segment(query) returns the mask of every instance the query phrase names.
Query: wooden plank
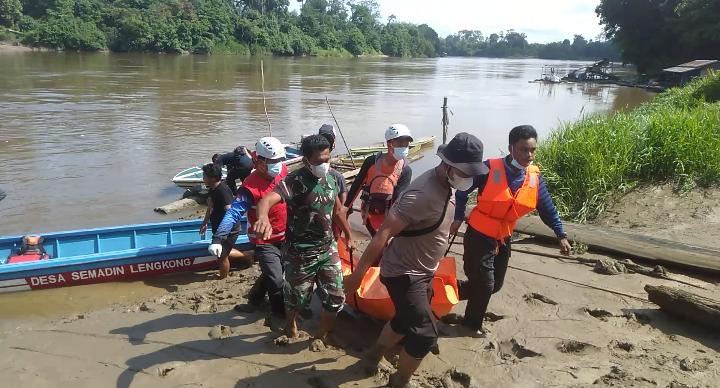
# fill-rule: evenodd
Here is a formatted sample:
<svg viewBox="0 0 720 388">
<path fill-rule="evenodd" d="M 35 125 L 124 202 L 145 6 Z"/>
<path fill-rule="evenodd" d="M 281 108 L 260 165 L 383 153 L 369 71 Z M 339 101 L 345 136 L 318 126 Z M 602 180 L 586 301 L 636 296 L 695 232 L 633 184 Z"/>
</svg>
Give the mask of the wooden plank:
<svg viewBox="0 0 720 388">
<path fill-rule="evenodd" d="M 595 226 L 564 222 L 565 228 L 571 240 L 583 243 L 598 250 L 622 254 L 629 257 L 657 261 L 716 273 L 720 273 L 720 250 L 673 241 Z M 522 219 L 517 223 L 515 230 L 521 233 L 556 239 L 553 231 L 543 224 L 538 216 L 530 216 Z"/>
<path fill-rule="evenodd" d="M 685 291 L 664 286 L 659 286 L 645 285 L 645 290 L 648 294 L 648 299 L 659 306 L 664 311 L 670 314 L 696 323 L 714 330 L 720 330 L 720 302 Z"/>
</svg>

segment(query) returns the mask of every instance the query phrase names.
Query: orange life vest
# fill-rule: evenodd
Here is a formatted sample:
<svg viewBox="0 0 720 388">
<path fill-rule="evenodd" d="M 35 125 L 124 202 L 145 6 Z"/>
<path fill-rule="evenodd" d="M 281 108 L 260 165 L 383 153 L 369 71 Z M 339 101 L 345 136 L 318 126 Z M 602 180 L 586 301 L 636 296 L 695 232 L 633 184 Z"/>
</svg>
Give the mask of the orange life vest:
<svg viewBox="0 0 720 388">
<path fill-rule="evenodd" d="M 384 218 L 387 211 L 392 204 L 392 199 L 404 166 L 404 159 L 397 161 L 394 166 L 386 167 L 383 162 L 383 153 L 377 156 L 375 164 L 368 170 L 366 182 L 362 189 L 361 201 L 362 201 L 361 207 L 363 219 L 365 223 L 370 222 L 374 229 L 378 230 Z"/>
<path fill-rule="evenodd" d="M 501 240 L 511 236 L 518 219 L 536 209 L 537 205 L 540 171 L 537 166 L 532 165 L 527 168 L 524 182 L 513 196 L 507 181 L 504 159 L 489 159 L 490 168 L 486 185 L 482 193 L 478 195 L 477 205 L 472 211 L 468 220 L 468 224 L 477 231 L 493 239 Z"/>
</svg>

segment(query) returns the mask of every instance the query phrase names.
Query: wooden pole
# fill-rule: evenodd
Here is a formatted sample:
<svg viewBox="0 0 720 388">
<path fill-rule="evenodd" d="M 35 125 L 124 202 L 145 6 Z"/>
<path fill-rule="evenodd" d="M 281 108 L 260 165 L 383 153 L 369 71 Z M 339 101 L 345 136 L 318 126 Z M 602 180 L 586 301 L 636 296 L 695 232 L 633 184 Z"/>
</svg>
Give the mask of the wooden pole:
<svg viewBox="0 0 720 388">
<path fill-rule="evenodd" d="M 353 154 L 344 137 L 344 135 L 334 114 L 328 99 L 326 95 L 325 99 L 327 105 L 336 125 L 338 128 L 338 132 L 340 133 L 341 137 L 350 157 L 353 168 L 357 168 L 355 163 Z"/>
<path fill-rule="evenodd" d="M 263 100 L 263 105 L 266 118 L 268 126 L 269 135 L 272 137 L 272 132 L 271 125 L 266 105 L 266 101 L 264 85 L 264 64 L 262 59 L 261 62 L 261 84 Z"/>
<path fill-rule="evenodd" d="M 447 97 L 444 97 L 444 100 L 442 108 L 443 112 L 442 122 L 443 130 L 443 144 L 447 144 L 447 138 L 449 122 L 448 109 L 447 103 L 448 99 Z"/>
</svg>

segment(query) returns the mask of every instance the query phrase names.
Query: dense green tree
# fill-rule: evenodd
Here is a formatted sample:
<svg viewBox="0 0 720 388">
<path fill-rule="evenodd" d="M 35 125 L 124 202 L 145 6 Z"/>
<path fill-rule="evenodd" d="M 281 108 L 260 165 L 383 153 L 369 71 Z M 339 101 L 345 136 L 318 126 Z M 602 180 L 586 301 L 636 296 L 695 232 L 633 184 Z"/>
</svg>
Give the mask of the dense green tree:
<svg viewBox="0 0 720 388">
<path fill-rule="evenodd" d="M 602 0 L 596 11 L 604 26 L 606 37 L 616 42 L 622 53 L 624 60 L 636 64 L 641 72 L 655 72 L 662 68 L 689 60 L 703 58 L 714 58 L 720 55 L 720 2 L 716 0 Z"/>
<path fill-rule="evenodd" d="M 0 26 L 14 27 L 20 19 L 22 15 L 22 5 L 20 0 L 0 0 Z"/>
<path fill-rule="evenodd" d="M 576 36 L 573 43 L 544 45 L 529 44 L 524 34 L 510 30 L 486 37 L 479 31 L 464 30 L 443 39 L 430 26 L 401 22 L 392 14 L 384 24 L 377 0 L 306 0 L 299 12 L 289 12 L 289 0 L 0 0 L 0 24 L 15 25 L 26 33 L 25 43 L 63 49 L 161 52 L 174 53 L 209 53 L 229 47 L 243 48 L 231 51 L 279 55 L 378 54 L 401 57 L 432 57 L 440 55 L 479 56 L 536 56 L 543 52 L 549 57 L 563 58 L 590 55 L 608 46 L 605 42 L 595 42 Z M 684 12 L 696 19 L 704 17 L 695 1 L 688 0 Z M 713 34 L 713 30 L 696 30 L 697 35 Z M 18 3 L 23 13 L 18 15 Z"/>
</svg>

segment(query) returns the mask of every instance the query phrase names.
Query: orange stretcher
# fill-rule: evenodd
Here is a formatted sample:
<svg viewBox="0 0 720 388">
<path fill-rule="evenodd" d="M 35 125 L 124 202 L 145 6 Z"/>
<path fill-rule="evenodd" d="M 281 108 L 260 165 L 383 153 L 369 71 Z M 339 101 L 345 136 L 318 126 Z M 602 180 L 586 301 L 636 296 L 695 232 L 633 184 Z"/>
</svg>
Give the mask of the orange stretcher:
<svg viewBox="0 0 720 388">
<path fill-rule="evenodd" d="M 365 275 L 355 295 L 347 295 L 346 302 L 356 310 L 378 319 L 389 321 L 395 315 L 395 308 L 386 288 L 380 281 L 380 267 L 371 267 Z M 436 317 L 440 318 L 448 314 L 459 301 L 456 274 L 456 265 L 454 257 L 444 257 L 440 262 L 432 283 L 433 295 L 431 301 L 431 308 Z M 350 275 L 359 258 L 354 257 L 355 263 L 351 262 L 351 256 L 343 240 L 338 238 L 338 249 L 344 276 Z"/>
</svg>

